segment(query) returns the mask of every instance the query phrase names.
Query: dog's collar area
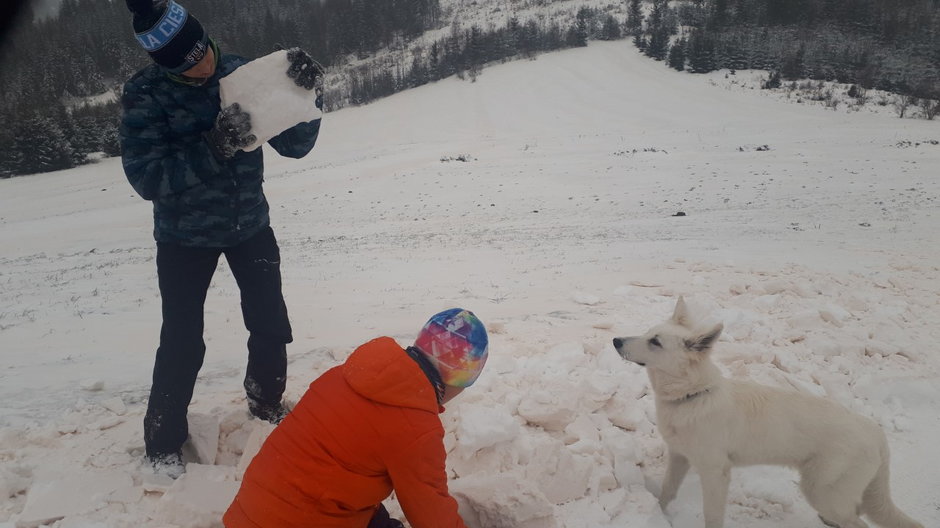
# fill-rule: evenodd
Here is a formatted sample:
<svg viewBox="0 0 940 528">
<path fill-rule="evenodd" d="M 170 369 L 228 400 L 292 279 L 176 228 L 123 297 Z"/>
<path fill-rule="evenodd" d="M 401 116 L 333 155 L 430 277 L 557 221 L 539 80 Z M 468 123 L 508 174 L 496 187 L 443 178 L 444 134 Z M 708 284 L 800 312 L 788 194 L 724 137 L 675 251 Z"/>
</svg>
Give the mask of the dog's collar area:
<svg viewBox="0 0 940 528">
<path fill-rule="evenodd" d="M 710 392 L 712 390 L 709 388 L 704 389 L 704 390 L 693 393 L 688 394 L 681 398 L 673 401 L 676 403 L 681 403 L 689 401 L 694 399 L 702 395 Z"/>
</svg>

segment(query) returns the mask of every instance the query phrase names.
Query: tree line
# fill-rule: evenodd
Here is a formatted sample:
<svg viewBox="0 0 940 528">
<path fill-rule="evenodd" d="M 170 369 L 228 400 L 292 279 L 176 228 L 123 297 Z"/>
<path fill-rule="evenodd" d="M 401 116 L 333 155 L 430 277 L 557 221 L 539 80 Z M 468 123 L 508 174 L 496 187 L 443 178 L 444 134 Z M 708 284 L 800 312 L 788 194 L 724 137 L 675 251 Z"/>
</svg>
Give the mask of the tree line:
<svg viewBox="0 0 940 528">
<path fill-rule="evenodd" d="M 695 0 L 676 2 L 653 0 L 649 10 L 644 10 L 640 0 L 628 0 L 627 30 L 641 50 L 654 59 L 665 61 L 674 69 L 700 73 L 723 69 L 763 69 L 773 72 L 772 78 L 825 80 L 853 84 L 864 89 L 879 89 L 922 100 L 926 107 L 935 106 L 940 97 L 940 0 Z M 927 118 L 936 114 L 925 110 Z"/>
<path fill-rule="evenodd" d="M 484 29 L 475 25 L 465 29 L 453 28 L 449 34 L 426 45 L 414 47 L 400 54 L 392 53 L 385 55 L 376 63 L 365 64 L 351 69 L 348 82 L 332 95 L 338 99 L 338 104 L 364 104 L 404 89 L 412 88 L 454 75 L 474 81 L 485 64 L 504 61 L 515 58 L 529 58 L 541 53 L 566 48 L 586 46 L 589 40 L 615 40 L 623 37 L 623 21 L 610 14 L 589 7 L 581 7 L 571 21 L 530 19 L 524 22 L 513 16 L 503 26 Z"/>
</svg>

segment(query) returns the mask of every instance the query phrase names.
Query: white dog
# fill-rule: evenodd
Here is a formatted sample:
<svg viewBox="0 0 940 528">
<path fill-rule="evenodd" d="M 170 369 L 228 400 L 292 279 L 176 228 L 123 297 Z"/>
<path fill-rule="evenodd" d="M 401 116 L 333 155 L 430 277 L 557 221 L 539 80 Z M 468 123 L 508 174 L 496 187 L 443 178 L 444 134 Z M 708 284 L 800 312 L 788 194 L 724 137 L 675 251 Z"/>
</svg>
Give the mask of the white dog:
<svg viewBox="0 0 940 528">
<path fill-rule="evenodd" d="M 691 464 L 700 475 L 706 528 L 722 528 L 732 466 L 767 464 L 793 467 L 800 472 L 802 493 L 826 523 L 841 528 L 868 528 L 859 515 L 866 515 L 878 525 L 888 528 L 924 528 L 893 505 L 889 489 L 889 453 L 885 435 L 876 423 L 828 400 L 798 392 L 782 390 L 744 381 L 725 379 L 708 355 L 724 327 L 720 324 L 699 330 L 692 327 L 684 300 L 680 298 L 671 319 L 641 336 L 615 338 L 612 343 L 622 358 L 646 367 L 655 396 L 658 429 L 668 447 L 668 462 L 659 503 L 664 509 L 673 499 Z"/>
</svg>

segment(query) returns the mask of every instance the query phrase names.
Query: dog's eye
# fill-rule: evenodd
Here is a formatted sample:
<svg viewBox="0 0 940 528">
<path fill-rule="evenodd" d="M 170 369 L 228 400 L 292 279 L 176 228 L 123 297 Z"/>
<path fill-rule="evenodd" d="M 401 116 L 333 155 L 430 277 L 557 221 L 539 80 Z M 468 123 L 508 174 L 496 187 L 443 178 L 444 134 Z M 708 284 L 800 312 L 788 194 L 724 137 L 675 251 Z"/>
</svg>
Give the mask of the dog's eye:
<svg viewBox="0 0 940 528">
<path fill-rule="evenodd" d="M 655 336 L 648 341 L 650 345 L 657 347 L 662 347 L 661 343 L 658 338 L 658 336 Z"/>
</svg>

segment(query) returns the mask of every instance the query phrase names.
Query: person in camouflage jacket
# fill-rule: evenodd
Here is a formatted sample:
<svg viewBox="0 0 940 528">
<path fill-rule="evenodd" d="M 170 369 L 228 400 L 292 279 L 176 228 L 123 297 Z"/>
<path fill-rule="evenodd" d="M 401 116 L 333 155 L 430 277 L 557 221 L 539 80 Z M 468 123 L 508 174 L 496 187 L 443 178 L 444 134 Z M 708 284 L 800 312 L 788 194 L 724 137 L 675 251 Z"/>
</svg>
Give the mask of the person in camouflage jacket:
<svg viewBox="0 0 940 528">
<path fill-rule="evenodd" d="M 247 372 L 244 382 L 251 414 L 275 424 L 287 413 L 281 401 L 286 379 L 286 346 L 293 338 L 282 291 L 279 249 L 270 225 L 269 207 L 263 192 L 263 157 L 261 147 L 247 153 L 239 149 L 255 142 L 249 116 L 236 105 L 221 109 L 218 80 L 248 61 L 235 55 L 222 55 L 196 19 L 174 0 L 125 0 L 133 14 L 136 37 L 155 62 L 132 76 L 125 84 L 122 99 L 123 114 L 120 132 L 123 166 L 129 182 L 141 197 L 152 202 L 163 320 L 144 426 L 146 454 L 155 469 L 174 478 L 184 471 L 181 450 L 188 435 L 187 411 L 206 349 L 203 337 L 204 303 L 219 257 L 224 254 L 240 290 L 244 322 L 249 331 Z M 320 119 L 298 124 L 268 141 L 282 156 L 301 158 L 316 144 L 320 126 Z M 289 51 L 291 66 L 287 74 L 299 85 L 311 90 L 311 103 L 322 107 L 322 68 L 304 51 L 295 48 Z"/>
</svg>

